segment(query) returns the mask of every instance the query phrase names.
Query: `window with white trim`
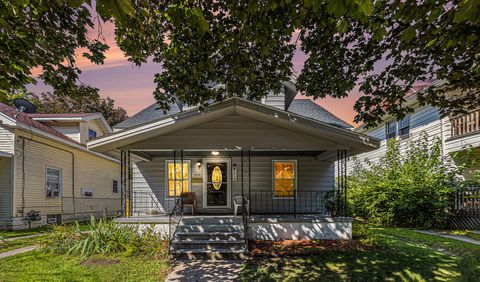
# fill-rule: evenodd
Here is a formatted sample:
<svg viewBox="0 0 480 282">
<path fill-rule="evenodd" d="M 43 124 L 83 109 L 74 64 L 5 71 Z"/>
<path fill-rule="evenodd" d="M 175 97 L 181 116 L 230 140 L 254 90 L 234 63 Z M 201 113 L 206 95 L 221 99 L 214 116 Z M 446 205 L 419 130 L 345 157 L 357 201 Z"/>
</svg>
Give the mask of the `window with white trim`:
<svg viewBox="0 0 480 282">
<path fill-rule="evenodd" d="M 398 122 L 399 128 L 399 133 L 398 133 L 401 139 L 404 139 L 409 138 L 410 134 L 410 116 L 408 116 Z"/>
<path fill-rule="evenodd" d="M 385 124 L 386 136 L 386 138 L 387 140 L 395 137 L 396 135 L 396 128 L 397 122 L 395 121 L 390 121 Z"/>
<path fill-rule="evenodd" d="M 297 165 L 296 160 L 274 160 L 272 164 L 273 166 L 273 198 L 289 198 L 294 197 L 297 184 Z"/>
<path fill-rule="evenodd" d="M 168 197 L 172 197 L 179 196 L 184 192 L 189 192 L 190 188 L 190 161 L 184 161 L 182 166 L 180 161 L 175 162 L 171 160 L 166 161 L 167 167 L 167 185 Z"/>
<path fill-rule="evenodd" d="M 97 132 L 91 129 L 88 129 L 88 131 L 89 139 L 93 139 L 97 137 Z"/>
<path fill-rule="evenodd" d="M 82 188 L 82 196 L 85 197 L 93 197 L 93 190 L 84 188 Z"/>
<path fill-rule="evenodd" d="M 61 170 L 56 168 L 48 167 L 46 169 L 46 197 L 49 198 L 56 198 L 60 196 L 60 193 L 62 185 L 62 179 Z"/>
</svg>

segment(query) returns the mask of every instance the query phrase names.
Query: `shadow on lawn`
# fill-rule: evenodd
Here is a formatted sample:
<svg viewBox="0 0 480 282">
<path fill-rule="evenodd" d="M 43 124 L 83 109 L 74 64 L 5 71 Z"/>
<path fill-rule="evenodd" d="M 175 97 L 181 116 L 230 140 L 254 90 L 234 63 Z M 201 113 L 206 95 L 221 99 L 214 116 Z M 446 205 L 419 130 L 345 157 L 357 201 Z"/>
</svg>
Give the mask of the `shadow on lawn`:
<svg viewBox="0 0 480 282">
<path fill-rule="evenodd" d="M 264 259 L 255 259 L 245 265 L 242 274 L 242 280 L 267 281 L 279 280 L 284 281 L 347 281 L 396 280 L 409 281 L 428 280 L 450 280 L 456 277 L 460 277 L 459 268 L 460 258 L 433 252 L 429 253 L 423 252 L 395 252 L 391 250 L 357 250 L 346 251 L 327 251 L 305 257 L 288 257 Z"/>
</svg>

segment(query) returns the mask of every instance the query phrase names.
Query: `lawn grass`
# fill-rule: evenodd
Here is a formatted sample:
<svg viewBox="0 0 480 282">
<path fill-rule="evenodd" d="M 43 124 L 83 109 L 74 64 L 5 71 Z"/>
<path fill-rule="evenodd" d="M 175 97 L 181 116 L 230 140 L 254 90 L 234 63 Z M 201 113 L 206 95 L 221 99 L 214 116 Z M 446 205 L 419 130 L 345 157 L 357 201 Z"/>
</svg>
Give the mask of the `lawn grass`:
<svg viewBox="0 0 480 282">
<path fill-rule="evenodd" d="M 52 231 L 53 227 L 50 225 L 45 225 L 43 226 L 29 229 L 15 230 L 10 230 L 0 231 L 0 238 L 6 239 L 11 238 L 24 236 L 33 235 L 44 233 L 48 233 Z M 79 229 L 82 231 L 86 231 L 88 230 L 88 226 L 87 222 L 79 222 Z M 77 223 L 75 223 L 69 223 L 65 225 L 73 225 Z"/>
<path fill-rule="evenodd" d="M 139 257 L 128 257 L 119 255 L 115 256 L 97 256 L 91 257 L 87 260 L 77 255 L 62 255 L 47 253 L 40 250 L 5 258 L 0 260 L 0 281 L 163 281 L 168 273 L 170 267 L 168 261 L 160 259 L 145 258 Z M 92 259 L 96 261 L 90 264 Z"/>
<path fill-rule="evenodd" d="M 0 231 L 0 237 L 4 239 L 12 238 L 17 237 L 24 236 L 33 235 L 41 233 L 47 233 L 51 231 L 53 229 L 50 225 L 46 225 L 40 227 L 28 229 L 18 230 L 14 230 Z"/>
<path fill-rule="evenodd" d="M 410 229 L 377 227 L 363 224 L 354 224 L 354 237 L 359 243 L 350 249 L 333 251 L 329 250 L 323 251 L 316 254 L 303 257 L 262 258 L 253 260 L 245 265 L 242 274 L 242 280 L 261 281 L 365 281 L 377 280 L 382 281 L 388 280 L 401 281 L 477 281 L 480 276 L 480 246 L 431 235 L 421 234 Z"/>
<path fill-rule="evenodd" d="M 24 238 L 20 238 L 16 240 L 12 241 L 0 241 L 0 253 L 29 246 L 42 244 L 48 235 L 44 235 L 36 237 Z"/>
</svg>

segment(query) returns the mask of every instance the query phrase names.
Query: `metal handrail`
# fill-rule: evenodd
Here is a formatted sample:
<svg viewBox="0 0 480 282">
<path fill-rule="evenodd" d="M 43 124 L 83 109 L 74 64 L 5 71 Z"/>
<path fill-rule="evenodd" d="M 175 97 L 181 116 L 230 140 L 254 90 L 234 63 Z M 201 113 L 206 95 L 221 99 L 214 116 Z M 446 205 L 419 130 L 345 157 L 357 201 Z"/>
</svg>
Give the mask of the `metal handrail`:
<svg viewBox="0 0 480 282">
<path fill-rule="evenodd" d="M 181 195 L 177 200 L 174 207 L 172 211 L 169 215 L 169 236 L 168 243 L 169 247 L 168 248 L 170 254 L 171 250 L 171 244 L 176 233 L 183 216 L 183 196 Z M 172 217 L 178 217 L 176 221 L 176 225 L 174 226 L 173 233 L 172 232 Z"/>
<path fill-rule="evenodd" d="M 155 207 L 157 211 L 162 211 L 162 209 L 159 205 L 159 202 L 156 196 L 153 192 L 145 191 L 134 191 L 132 192 L 133 196 L 133 206 L 132 213 L 137 213 L 135 214 L 139 215 L 143 212 L 144 213 L 148 213 L 148 209 L 149 207 L 152 211 Z M 144 200 L 147 199 L 146 201 L 141 201 Z M 150 201 L 147 200 L 150 199 Z"/>
<path fill-rule="evenodd" d="M 327 191 L 284 191 L 262 190 L 251 190 L 250 209 L 250 214 L 290 214 L 294 216 L 301 214 L 319 214 L 327 216 L 330 212 L 328 206 L 327 196 L 332 193 L 333 190 Z"/>
</svg>

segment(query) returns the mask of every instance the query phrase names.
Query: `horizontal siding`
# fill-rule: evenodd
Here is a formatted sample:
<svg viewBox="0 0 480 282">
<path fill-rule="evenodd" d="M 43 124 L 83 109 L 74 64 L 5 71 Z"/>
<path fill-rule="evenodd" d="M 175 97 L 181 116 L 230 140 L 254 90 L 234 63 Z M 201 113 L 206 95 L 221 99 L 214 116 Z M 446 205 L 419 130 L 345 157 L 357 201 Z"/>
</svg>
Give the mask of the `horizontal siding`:
<svg viewBox="0 0 480 282">
<path fill-rule="evenodd" d="M 8 158 L 0 157 L 0 221 L 2 226 L 7 222 L 11 220 L 12 214 L 12 170 L 12 159 Z"/>
<path fill-rule="evenodd" d="M 4 152 L 6 153 L 13 154 L 14 150 L 15 136 L 13 130 L 6 128 L 0 126 L 0 152 Z"/>
<path fill-rule="evenodd" d="M 276 94 L 271 93 L 267 94 L 267 95 L 264 100 L 264 104 L 278 108 L 284 110 L 285 108 L 285 95 L 282 88 L 282 91 L 276 95 Z"/>
<path fill-rule="evenodd" d="M 334 176 L 333 163 L 318 161 L 313 157 L 299 156 L 284 157 L 251 156 L 251 191 L 265 191 L 264 196 L 272 191 L 272 159 L 285 160 L 297 160 L 298 180 L 298 191 L 328 191 L 333 189 L 334 181 Z M 154 192 L 158 206 L 154 208 L 162 212 L 169 211 L 173 205 L 173 199 L 166 199 L 165 162 L 167 158 L 155 158 L 150 162 L 140 162 L 135 164 L 133 170 L 133 187 L 134 191 Z M 195 182 L 191 184 L 191 190 L 196 194 L 197 202 L 197 212 L 217 212 L 219 210 L 203 209 L 203 178 L 201 183 Z M 236 164 L 238 173 L 238 180 L 231 182 L 232 196 L 241 195 L 241 157 L 230 157 L 232 166 Z M 195 172 L 196 168 L 195 164 L 202 156 L 193 157 L 185 158 L 185 160 L 190 160 L 193 168 L 192 175 L 199 174 L 203 175 L 203 171 L 199 171 Z M 244 163 L 245 171 L 244 188 L 246 194 L 248 189 L 247 174 L 248 163 Z M 146 203 L 139 203 L 138 205 L 147 206 Z M 148 198 L 143 201 L 150 201 Z"/>
<path fill-rule="evenodd" d="M 446 129 L 444 120 L 441 119 L 438 109 L 430 106 L 426 106 L 416 110 L 410 117 L 410 137 L 400 141 L 401 145 L 400 150 L 405 150 L 410 142 L 419 138 L 423 133 L 427 133 L 431 139 L 437 138 L 445 140 L 446 138 Z M 375 163 L 379 161 L 385 154 L 387 141 L 385 135 L 385 123 L 384 123 L 366 133 L 366 134 L 380 139 L 381 143 L 379 149 L 354 156 L 359 160 L 361 164 L 366 164 L 365 159 Z M 351 158 L 347 165 L 347 170 L 350 174 L 353 168 L 353 162 Z"/>
<path fill-rule="evenodd" d="M 341 144 L 336 143 L 304 134 L 249 118 L 237 115 L 230 115 L 214 121 L 204 123 L 200 125 L 184 129 L 168 134 L 152 138 L 146 141 L 127 146 L 126 149 L 157 149 L 161 148 L 170 149 L 217 149 L 242 147 L 243 148 L 268 149 L 285 149 L 324 150 L 338 148 Z"/>
<path fill-rule="evenodd" d="M 51 214 L 70 214 L 74 212 L 78 213 L 99 212 L 112 209 L 119 210 L 121 205 L 120 200 L 120 193 L 113 193 L 112 186 L 114 179 L 120 181 L 120 168 L 119 164 L 80 150 L 65 146 L 36 136 L 31 140 L 29 135 L 22 133 L 26 138 L 17 138 L 16 142 L 15 163 L 16 174 L 15 201 L 14 215 L 20 218 L 22 209 L 26 213 L 32 210 L 37 210 L 44 216 Z M 57 199 L 46 198 L 45 170 L 48 166 L 60 168 L 62 172 L 62 197 Z M 84 198 L 81 192 L 82 188 L 93 190 L 93 198 Z"/>
</svg>

